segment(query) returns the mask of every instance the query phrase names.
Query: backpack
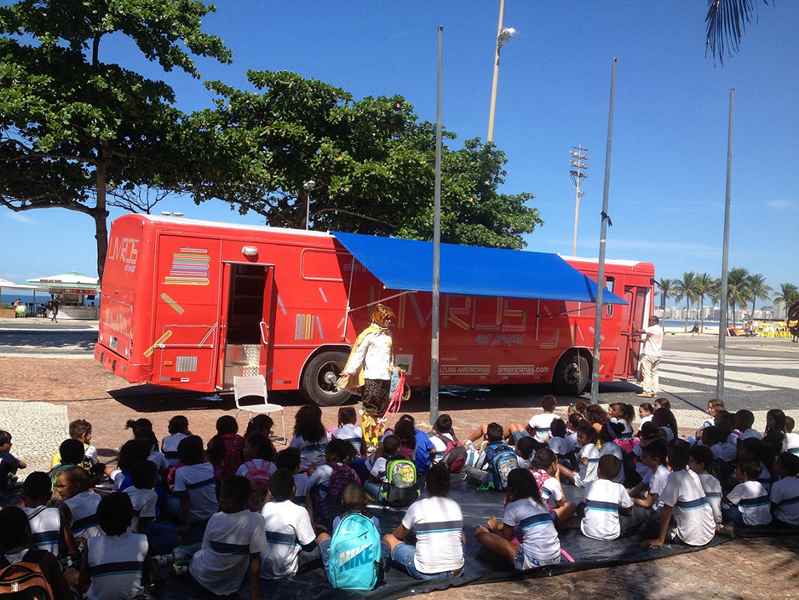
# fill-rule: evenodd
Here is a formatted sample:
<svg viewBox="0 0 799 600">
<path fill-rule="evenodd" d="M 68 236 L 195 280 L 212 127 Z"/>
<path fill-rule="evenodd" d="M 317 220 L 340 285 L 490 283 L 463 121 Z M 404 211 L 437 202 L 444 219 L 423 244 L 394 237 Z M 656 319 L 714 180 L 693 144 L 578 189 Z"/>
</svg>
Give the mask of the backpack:
<svg viewBox="0 0 799 600">
<path fill-rule="evenodd" d="M 375 588 L 381 576 L 381 534 L 370 519 L 360 513 L 352 513 L 343 518 L 334 532 L 330 542 L 328 563 L 326 569 L 329 582 L 334 589 L 369 591 Z"/>
<path fill-rule="evenodd" d="M 417 471 L 414 461 L 400 457 L 388 460 L 386 471 L 387 484 L 383 485 L 381 496 L 382 501 L 392 507 L 403 507 L 408 506 L 419 497 L 419 491 L 417 481 Z"/>
<path fill-rule="evenodd" d="M 54 600 L 53 592 L 39 565 L 31 562 L 22 561 L 0 569 L 0 597 L 18 600 Z"/>
<path fill-rule="evenodd" d="M 319 489 L 314 490 L 312 497 L 315 516 L 322 523 L 328 526 L 332 523 L 333 519 L 341 513 L 341 497 L 345 488 L 350 483 L 354 483 L 360 486 L 361 482 L 357 474 L 349 465 L 338 463 L 332 466 L 332 473 L 330 478 L 326 484 L 318 486 L 326 489 L 326 495 L 323 500 L 319 493 Z"/>
<path fill-rule="evenodd" d="M 265 466 L 266 462 L 264 460 L 264 466 L 260 466 L 255 460 L 250 460 L 244 463 L 246 470 L 245 476 L 254 487 L 260 490 L 264 490 L 268 488 L 271 480 L 271 477 L 269 472 Z"/>
<path fill-rule="evenodd" d="M 513 449 L 505 444 L 502 444 L 492 448 L 487 449 L 487 459 L 492 477 L 493 486 L 496 491 L 504 491 L 507 487 L 507 481 L 509 473 L 514 469 L 519 468 L 518 457 Z"/>
<path fill-rule="evenodd" d="M 460 473 L 467 462 L 468 453 L 458 440 L 436 434 L 432 435 L 446 445 L 441 461 L 448 467 L 450 473 Z"/>
</svg>

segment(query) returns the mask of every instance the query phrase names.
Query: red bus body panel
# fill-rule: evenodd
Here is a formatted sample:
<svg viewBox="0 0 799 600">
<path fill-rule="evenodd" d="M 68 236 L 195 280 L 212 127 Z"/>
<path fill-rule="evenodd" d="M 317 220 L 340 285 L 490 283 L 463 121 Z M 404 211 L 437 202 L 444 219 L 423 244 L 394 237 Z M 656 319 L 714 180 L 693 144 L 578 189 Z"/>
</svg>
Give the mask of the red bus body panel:
<svg viewBox="0 0 799 600">
<path fill-rule="evenodd" d="M 95 355 L 104 368 L 129 381 L 206 392 L 227 387 L 223 377 L 231 265 L 261 265 L 270 276 L 263 303 L 261 369 L 271 390 L 299 390 L 304 365 L 321 348 L 348 348 L 368 322 L 369 305 L 381 299 L 397 313 L 394 348 L 398 363 L 407 366 L 411 386 L 428 386 L 430 368 L 431 294 L 388 290 L 329 234 L 264 227 L 254 227 L 128 214 L 113 222 L 102 286 L 100 329 Z M 570 348 L 592 349 L 595 304 L 442 294 L 440 383 L 465 385 L 551 382 L 557 362 Z M 654 266 L 648 262 L 609 261 L 605 271 L 613 291 L 629 303 L 608 308 L 603 318 L 600 380 L 630 379 L 636 372 L 640 342 L 632 335 L 652 313 Z M 572 266 L 596 280 L 597 261 L 566 258 Z"/>
</svg>

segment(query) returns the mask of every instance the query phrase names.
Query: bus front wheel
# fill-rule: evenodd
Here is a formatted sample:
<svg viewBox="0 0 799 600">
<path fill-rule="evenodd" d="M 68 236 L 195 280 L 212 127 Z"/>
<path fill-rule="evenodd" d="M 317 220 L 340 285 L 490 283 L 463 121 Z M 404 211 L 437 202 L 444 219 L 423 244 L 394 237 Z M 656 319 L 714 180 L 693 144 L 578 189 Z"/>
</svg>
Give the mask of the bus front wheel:
<svg viewBox="0 0 799 600">
<path fill-rule="evenodd" d="M 590 366 L 587 357 L 583 354 L 575 350 L 567 353 L 562 357 L 555 370 L 553 381 L 554 390 L 556 394 L 570 396 L 578 396 L 582 394 L 586 388 L 590 380 Z"/>
<path fill-rule="evenodd" d="M 340 405 L 346 402 L 350 397 L 350 393 L 345 390 L 337 390 L 336 383 L 343 369 L 348 357 L 347 353 L 333 350 L 319 353 L 309 361 L 303 373 L 301 390 L 306 399 L 322 407 Z"/>
</svg>

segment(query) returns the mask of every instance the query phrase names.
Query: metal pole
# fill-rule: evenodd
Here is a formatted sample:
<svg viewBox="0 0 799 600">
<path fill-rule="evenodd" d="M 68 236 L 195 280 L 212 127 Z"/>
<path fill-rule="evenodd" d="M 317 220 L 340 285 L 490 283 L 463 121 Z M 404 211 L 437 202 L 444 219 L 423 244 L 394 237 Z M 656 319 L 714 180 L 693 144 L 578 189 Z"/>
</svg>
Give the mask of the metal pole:
<svg viewBox="0 0 799 600">
<path fill-rule="evenodd" d="M 603 309 L 603 300 L 605 285 L 605 265 L 606 243 L 608 220 L 608 202 L 611 166 L 613 129 L 615 105 L 616 68 L 619 59 L 613 57 L 611 67 L 611 75 L 607 138 L 603 190 L 603 197 L 598 266 L 597 291 L 594 334 L 593 362 L 591 388 L 591 404 L 598 404 L 599 397 L 601 330 Z"/>
<path fill-rule="evenodd" d="M 577 256 L 577 244 L 579 220 L 581 196 L 581 176 L 576 176 L 576 196 L 575 213 L 573 235 L 572 252 L 572 256 Z"/>
<path fill-rule="evenodd" d="M 305 229 L 309 231 L 310 225 L 309 226 L 310 217 L 310 202 L 311 200 L 310 195 L 310 191 L 306 191 L 306 212 Z"/>
<path fill-rule="evenodd" d="M 499 0 L 499 10 L 497 31 L 495 51 L 491 93 L 489 115 L 487 136 L 486 139 L 487 143 L 492 143 L 494 139 L 494 125 L 498 84 L 501 44 L 500 39 L 504 26 L 503 24 L 504 18 L 504 6 L 505 0 Z"/>
<path fill-rule="evenodd" d="M 430 383 L 430 421 L 432 425 L 438 419 L 439 383 L 440 299 L 440 259 L 441 217 L 441 185 L 442 125 L 443 103 L 443 26 L 437 26 L 437 75 L 436 116 L 435 174 L 434 191 L 434 213 L 432 302 L 431 370 Z"/>
<path fill-rule="evenodd" d="M 728 315 L 728 264 L 731 211 L 731 191 L 733 148 L 733 121 L 735 89 L 729 89 L 728 130 L 728 140 L 725 191 L 725 202 L 722 265 L 719 329 L 716 393 L 716 398 L 723 401 L 725 394 L 725 361 Z"/>
</svg>

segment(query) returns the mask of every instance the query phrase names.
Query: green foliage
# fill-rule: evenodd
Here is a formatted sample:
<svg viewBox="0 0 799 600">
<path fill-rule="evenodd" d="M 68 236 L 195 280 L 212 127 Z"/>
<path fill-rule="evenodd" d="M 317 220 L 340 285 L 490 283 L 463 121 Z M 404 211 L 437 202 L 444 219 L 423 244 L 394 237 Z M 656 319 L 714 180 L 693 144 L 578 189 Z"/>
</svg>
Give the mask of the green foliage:
<svg viewBox="0 0 799 600">
<path fill-rule="evenodd" d="M 310 180 L 316 183 L 309 195 L 313 229 L 353 231 L 425 239 L 433 237 L 434 129 L 432 123 L 419 121 L 410 104 L 401 97 L 367 97 L 357 101 L 346 91 L 293 73 L 250 71 L 247 76 L 257 92 L 238 90 L 216 81 L 207 86 L 217 94 L 214 108 L 193 113 L 184 123 L 185 139 L 181 146 L 189 150 L 194 175 L 188 184 L 197 203 L 213 199 L 228 201 L 241 212 L 255 211 L 265 216 L 269 225 L 304 227 L 307 195 L 304 185 Z M 506 156 L 493 146 L 468 139 L 460 149 L 444 148 L 442 160 L 442 239 L 449 242 L 515 248 L 524 246 L 522 236 L 542 223 L 538 211 L 526 205 L 532 194 L 501 194 L 496 190 L 504 181 Z M 447 131 L 447 140 L 455 138 Z"/>
<path fill-rule="evenodd" d="M 783 304 L 786 308 L 786 309 L 799 300 L 799 288 L 795 285 L 791 283 L 784 283 L 780 285 L 780 292 L 778 296 L 774 298 L 774 301 Z"/>
</svg>

